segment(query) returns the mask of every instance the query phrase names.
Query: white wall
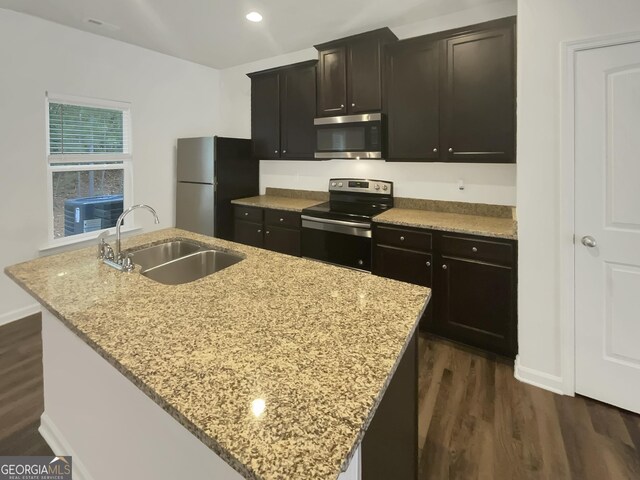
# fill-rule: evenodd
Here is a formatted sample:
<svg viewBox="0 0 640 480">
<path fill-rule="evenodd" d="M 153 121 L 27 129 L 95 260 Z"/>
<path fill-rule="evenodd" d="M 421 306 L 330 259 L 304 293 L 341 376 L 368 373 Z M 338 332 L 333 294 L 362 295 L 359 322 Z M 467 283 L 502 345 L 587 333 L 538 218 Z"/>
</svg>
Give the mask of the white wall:
<svg viewBox="0 0 640 480">
<path fill-rule="evenodd" d="M 388 164 L 382 161 L 349 161 L 333 160 L 320 162 L 298 161 L 262 161 L 260 180 L 262 193 L 267 186 L 319 190 L 326 191 L 330 177 L 365 177 L 397 181 L 395 195 L 410 197 L 514 205 L 516 201 L 516 165 L 486 165 L 427 163 L 422 164 L 400 163 Z M 250 81 L 245 73 L 317 58 L 317 52 L 313 47 L 300 51 L 227 69 L 221 71 L 222 108 L 224 119 L 221 129 L 222 134 L 231 136 L 250 137 Z M 516 14 L 516 0 L 503 0 L 480 7 L 408 25 L 390 27 L 400 39 L 412 37 L 490 20 Z M 458 189 L 458 180 L 463 180 L 466 188 L 462 191 Z"/>
<path fill-rule="evenodd" d="M 219 71 L 116 41 L 65 27 L 11 11 L 0 9 L 0 157 L 1 161 L 0 188 L 3 197 L 0 212 L 0 267 L 35 258 L 47 240 L 47 215 L 46 180 L 45 91 L 59 93 L 132 102 L 134 172 L 134 201 L 147 203 L 157 208 L 162 228 L 174 225 L 175 141 L 180 136 L 210 135 L 217 131 L 219 116 Z M 32 304 L 33 300 L 4 275 L 0 275 L 0 322 L 10 319 L 15 311 Z M 152 226 L 151 220 L 144 212 L 137 215 L 136 222 L 144 226 Z"/>
<path fill-rule="evenodd" d="M 561 351 L 560 282 L 560 249 L 571 243 L 571 238 L 560 238 L 561 206 L 560 192 L 561 146 L 561 42 L 590 38 L 601 35 L 640 30 L 640 3 L 636 0 L 518 0 L 518 139 L 517 206 L 519 223 L 519 359 L 518 374 L 524 379 L 564 391 L 564 382 L 570 373 L 562 370 Z"/>
</svg>

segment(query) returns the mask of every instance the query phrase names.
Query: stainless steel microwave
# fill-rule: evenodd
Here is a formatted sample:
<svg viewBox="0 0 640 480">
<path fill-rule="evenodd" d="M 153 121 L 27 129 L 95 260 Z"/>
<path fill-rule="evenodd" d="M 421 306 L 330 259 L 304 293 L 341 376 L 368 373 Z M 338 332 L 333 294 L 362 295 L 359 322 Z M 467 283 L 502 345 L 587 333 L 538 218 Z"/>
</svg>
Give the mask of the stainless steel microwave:
<svg viewBox="0 0 640 480">
<path fill-rule="evenodd" d="M 383 122 L 384 116 L 380 113 L 366 114 L 315 118 L 314 123 L 316 130 L 316 145 L 315 158 L 324 159 L 383 159 L 384 126 Z"/>
</svg>

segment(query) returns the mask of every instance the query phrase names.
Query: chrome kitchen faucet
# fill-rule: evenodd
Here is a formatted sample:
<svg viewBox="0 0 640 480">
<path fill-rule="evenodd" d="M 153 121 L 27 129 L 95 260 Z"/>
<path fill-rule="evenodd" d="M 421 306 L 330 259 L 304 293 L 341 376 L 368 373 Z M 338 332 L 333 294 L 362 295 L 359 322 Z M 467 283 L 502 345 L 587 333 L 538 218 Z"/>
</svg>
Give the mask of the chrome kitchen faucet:
<svg viewBox="0 0 640 480">
<path fill-rule="evenodd" d="M 104 239 L 109 235 L 107 230 L 98 236 L 99 243 L 98 248 L 98 258 L 108 265 L 123 272 L 130 272 L 134 269 L 134 265 L 129 255 L 123 258 L 121 252 L 121 228 L 124 218 L 131 212 L 136 209 L 143 208 L 148 210 L 153 214 L 155 224 L 159 224 L 160 221 L 156 212 L 153 208 L 145 204 L 139 204 L 130 207 L 121 214 L 116 223 L 116 235 L 115 248 L 112 248 Z"/>
</svg>

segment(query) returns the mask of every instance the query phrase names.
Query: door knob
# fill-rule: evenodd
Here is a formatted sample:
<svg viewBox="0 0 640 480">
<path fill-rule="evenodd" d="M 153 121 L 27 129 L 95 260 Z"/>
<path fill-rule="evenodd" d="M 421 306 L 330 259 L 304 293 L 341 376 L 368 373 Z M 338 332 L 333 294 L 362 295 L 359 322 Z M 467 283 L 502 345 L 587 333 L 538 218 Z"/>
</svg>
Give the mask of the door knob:
<svg viewBox="0 0 640 480">
<path fill-rule="evenodd" d="M 597 247 L 597 241 L 591 236 L 583 236 L 581 240 L 581 243 L 585 246 L 589 248 L 592 248 Z"/>
</svg>

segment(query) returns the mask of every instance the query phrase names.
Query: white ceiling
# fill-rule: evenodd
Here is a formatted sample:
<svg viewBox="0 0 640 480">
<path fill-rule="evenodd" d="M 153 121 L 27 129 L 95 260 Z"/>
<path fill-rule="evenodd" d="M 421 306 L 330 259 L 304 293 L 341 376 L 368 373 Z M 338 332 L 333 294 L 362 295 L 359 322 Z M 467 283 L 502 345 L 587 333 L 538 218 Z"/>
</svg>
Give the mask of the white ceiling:
<svg viewBox="0 0 640 480">
<path fill-rule="evenodd" d="M 170 0 L 0 0 L 0 7 L 22 12 L 86 31 L 94 33 L 216 68 L 224 68 L 310 47 L 315 44 L 385 26 L 400 26 L 493 2 L 497 0 Z M 265 17 L 261 23 L 249 23 L 244 16 L 255 9 Z M 86 22 L 90 17 L 118 27 L 97 26 Z"/>
</svg>

